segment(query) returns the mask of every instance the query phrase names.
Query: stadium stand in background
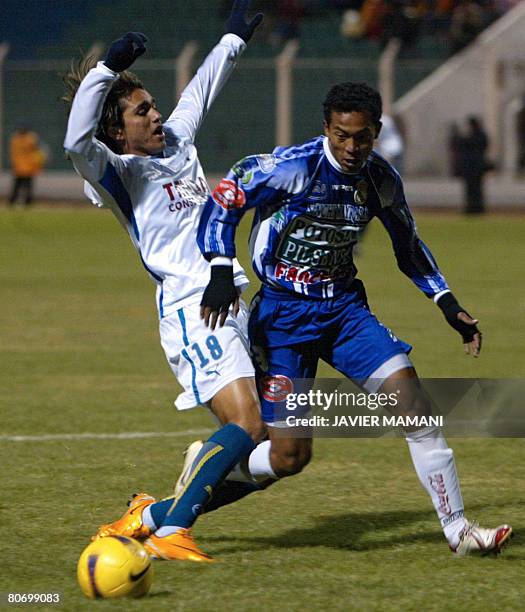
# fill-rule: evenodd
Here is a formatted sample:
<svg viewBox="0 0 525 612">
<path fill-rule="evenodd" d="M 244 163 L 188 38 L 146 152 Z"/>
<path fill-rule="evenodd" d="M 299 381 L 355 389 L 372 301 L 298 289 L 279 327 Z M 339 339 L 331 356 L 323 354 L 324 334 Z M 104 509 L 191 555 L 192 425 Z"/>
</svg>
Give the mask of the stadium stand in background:
<svg viewBox="0 0 525 612">
<path fill-rule="evenodd" d="M 524 30 L 525 13 L 515 0 L 287 0 L 258 0 L 255 7 L 266 12 L 265 26 L 239 64 L 231 82 L 208 116 L 207 142 L 198 142 L 203 162 L 210 172 L 220 174 L 234 161 L 253 151 L 270 151 L 275 145 L 301 141 L 318 134 L 321 128 L 321 101 L 330 84 L 344 80 L 365 80 L 382 91 L 387 111 L 395 117 L 406 139 L 406 170 L 408 175 L 431 177 L 448 175 L 447 138 L 451 123 L 460 123 L 471 113 L 482 116 L 495 147 L 491 154 L 499 169 L 509 174 L 517 168 L 518 146 L 513 127 L 524 104 L 525 86 L 521 71 L 525 66 L 525 51 L 516 47 L 504 57 L 499 54 L 511 30 Z M 175 94 L 214 43 L 223 26 L 226 2 L 222 0 L 174 2 L 170 0 L 158 0 L 146 11 L 142 0 L 74 2 L 55 0 L 51 3 L 29 0 L 32 11 L 27 10 L 28 1 L 6 0 L 4 5 L 10 18 L 0 23 L 0 58 L 4 54 L 0 100 L 1 158 L 4 174 L 8 171 L 7 140 L 23 116 L 40 134 L 51 150 L 47 169 L 59 171 L 70 169 L 61 149 L 65 125 L 64 110 L 59 100 L 63 90 L 59 75 L 67 69 L 68 59 L 88 50 L 102 54 L 106 44 L 130 29 L 151 34 L 147 55 L 136 65 L 147 87 L 156 92 L 160 108 L 166 113 L 171 109 Z M 442 86 L 435 80 L 452 81 L 452 75 L 465 86 L 457 88 L 465 107 L 455 104 L 453 108 L 428 104 Z M 505 12 L 512 11 L 514 24 L 498 35 L 489 34 L 506 19 Z M 504 92 L 495 91 L 503 71 L 509 72 Z M 469 92 L 467 83 L 476 82 L 476 88 Z M 507 117 L 497 119 L 503 107 Z M 466 56 L 475 55 L 470 67 Z M 496 44 L 484 39 L 495 36 Z M 158 18 L 171 13 L 172 19 Z M 434 131 L 429 142 L 430 125 Z M 430 141 L 434 152 L 428 152 Z"/>
</svg>

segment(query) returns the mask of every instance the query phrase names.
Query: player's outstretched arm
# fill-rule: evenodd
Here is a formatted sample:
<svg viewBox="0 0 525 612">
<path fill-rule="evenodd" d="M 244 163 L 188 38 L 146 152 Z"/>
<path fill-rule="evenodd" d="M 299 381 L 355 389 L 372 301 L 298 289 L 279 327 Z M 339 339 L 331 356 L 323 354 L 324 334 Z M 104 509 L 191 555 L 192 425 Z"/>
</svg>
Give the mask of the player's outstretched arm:
<svg viewBox="0 0 525 612">
<path fill-rule="evenodd" d="M 104 173 L 107 163 L 110 159 L 118 166 L 119 162 L 117 155 L 95 138 L 106 97 L 116 79 L 118 79 L 118 73 L 130 67 L 137 58 L 145 52 L 147 39 L 143 34 L 130 32 L 111 44 L 104 61 L 100 62 L 83 77 L 74 95 L 70 112 L 64 146 L 78 172 L 87 180 L 98 180 Z M 82 76 L 76 72 L 71 80 L 77 81 Z M 74 88 L 70 86 L 70 92 Z"/>
<path fill-rule="evenodd" d="M 235 0 L 226 28 L 226 34 L 208 55 L 193 78 L 184 90 L 174 110 L 165 123 L 165 127 L 177 140 L 186 139 L 193 142 L 208 111 L 232 73 L 238 56 L 242 53 L 251 37 L 263 18 L 262 14 L 258 14 L 250 21 L 246 22 L 246 15 L 252 0 Z"/>
<path fill-rule="evenodd" d="M 378 216 L 390 235 L 400 270 L 410 278 L 418 288 L 435 301 L 442 311 L 448 323 L 462 336 L 466 353 L 478 358 L 481 348 L 481 333 L 477 327 L 478 320 L 474 319 L 458 304 L 428 247 L 422 242 L 417 233 L 415 224 L 405 198 L 401 181 L 397 173 L 395 177 L 396 183 L 391 205 L 382 208 Z"/>
<path fill-rule="evenodd" d="M 451 292 L 447 292 L 437 299 L 436 303 L 442 311 L 449 325 L 459 332 L 463 339 L 465 353 L 477 358 L 480 354 L 482 342 L 482 335 L 477 326 L 479 321 L 471 317 L 464 308 L 460 306 L 457 300 Z"/>
</svg>

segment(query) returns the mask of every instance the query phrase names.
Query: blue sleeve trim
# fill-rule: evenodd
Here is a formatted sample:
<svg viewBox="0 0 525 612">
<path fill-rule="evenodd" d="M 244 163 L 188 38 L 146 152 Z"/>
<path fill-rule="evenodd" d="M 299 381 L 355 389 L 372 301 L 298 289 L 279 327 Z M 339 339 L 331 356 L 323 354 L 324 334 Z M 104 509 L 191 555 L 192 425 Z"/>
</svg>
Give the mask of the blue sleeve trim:
<svg viewBox="0 0 525 612">
<path fill-rule="evenodd" d="M 111 195 L 126 218 L 133 228 L 137 240 L 140 240 L 140 236 L 133 210 L 133 206 L 129 194 L 116 170 L 111 163 L 108 163 L 100 183 Z"/>
<path fill-rule="evenodd" d="M 129 194 L 116 170 L 111 163 L 108 163 L 103 176 L 99 182 L 104 188 L 113 198 L 131 226 L 136 239 L 140 243 L 140 234 L 134 213 L 132 202 Z M 152 271 L 146 264 L 139 250 L 140 257 L 142 264 L 146 270 L 157 282 L 162 283 L 163 279 Z"/>
</svg>

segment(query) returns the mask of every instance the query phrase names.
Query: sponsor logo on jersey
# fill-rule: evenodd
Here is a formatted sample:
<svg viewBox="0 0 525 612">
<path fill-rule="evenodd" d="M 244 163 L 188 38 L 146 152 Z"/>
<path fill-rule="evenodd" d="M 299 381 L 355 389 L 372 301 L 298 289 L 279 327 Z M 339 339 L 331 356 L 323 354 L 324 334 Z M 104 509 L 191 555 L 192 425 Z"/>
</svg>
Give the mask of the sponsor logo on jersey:
<svg viewBox="0 0 525 612">
<path fill-rule="evenodd" d="M 306 215 L 302 215 L 294 218 L 288 226 L 277 248 L 276 257 L 286 263 L 302 268 L 312 268 L 325 272 L 331 276 L 336 276 L 341 268 L 347 268 L 352 265 L 352 246 L 357 240 L 358 228 L 343 223 L 329 222 L 312 218 Z"/>
<path fill-rule="evenodd" d="M 286 400 L 288 394 L 293 393 L 294 387 L 292 380 L 286 376 L 282 375 L 266 376 L 260 381 L 263 398 L 270 402 L 276 403 Z"/>
<path fill-rule="evenodd" d="M 365 226 L 370 219 L 370 215 L 368 207 L 351 203 L 329 203 L 313 202 L 307 204 L 306 208 L 307 212 L 321 220 L 334 220 L 347 221 L 360 226 Z"/>
<path fill-rule="evenodd" d="M 246 172 L 245 172 L 243 176 L 240 180 L 243 185 L 248 185 L 252 180 L 254 175 L 252 170 L 251 169 Z"/>
<path fill-rule="evenodd" d="M 323 271 L 318 271 L 310 269 L 300 268 L 296 266 L 291 266 L 282 262 L 278 262 L 274 269 L 274 275 L 275 279 L 281 279 L 289 282 L 298 283 L 309 285 L 321 282 L 332 282 L 342 277 L 351 278 L 355 272 L 351 273 L 346 269 L 340 269 L 333 274 L 329 274 Z"/>
<path fill-rule="evenodd" d="M 236 163 L 232 166 L 231 171 L 233 174 L 239 178 L 241 178 L 244 176 L 245 172 L 244 167 L 243 169 L 243 164 L 246 158 L 243 158 Z"/>
<path fill-rule="evenodd" d="M 270 173 L 276 166 L 276 157 L 272 154 L 264 154 L 256 157 L 258 165 L 261 171 L 266 174 Z"/>
<path fill-rule="evenodd" d="M 251 169 L 246 170 L 243 166 L 247 158 L 243 158 L 238 162 L 231 168 L 231 172 L 237 177 L 238 177 L 243 185 L 247 185 L 252 181 L 253 177 L 253 170 Z"/>
<path fill-rule="evenodd" d="M 215 202 L 224 209 L 228 210 L 236 208 L 241 208 L 246 202 L 246 198 L 244 190 L 232 180 L 224 178 L 217 186 L 213 192 L 212 196 Z"/>
<path fill-rule="evenodd" d="M 312 187 L 308 196 L 307 199 L 313 201 L 321 200 L 325 199 L 328 191 L 327 186 L 319 180 L 315 180 L 312 185 Z"/>
<path fill-rule="evenodd" d="M 169 200 L 168 208 L 170 212 L 177 212 L 184 209 L 191 208 L 198 205 L 204 205 L 209 194 L 209 189 L 205 179 L 199 176 L 196 180 L 185 178 L 172 182 L 164 183 L 162 186 L 166 195 L 168 196 Z"/>
</svg>

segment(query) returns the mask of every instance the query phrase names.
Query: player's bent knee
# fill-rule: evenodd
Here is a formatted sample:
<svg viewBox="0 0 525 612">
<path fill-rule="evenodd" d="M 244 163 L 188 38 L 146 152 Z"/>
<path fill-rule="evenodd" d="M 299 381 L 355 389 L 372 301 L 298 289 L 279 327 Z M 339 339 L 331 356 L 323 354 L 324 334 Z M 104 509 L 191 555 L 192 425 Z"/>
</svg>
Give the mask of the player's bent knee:
<svg viewBox="0 0 525 612">
<path fill-rule="evenodd" d="M 242 406 L 232 414 L 230 418 L 227 419 L 228 422 L 236 424 L 248 433 L 255 443 L 259 443 L 267 437 L 267 429 L 265 424 L 261 419 L 259 411 L 258 404 L 254 403 L 253 405 L 248 405 Z"/>
<path fill-rule="evenodd" d="M 411 416 L 430 416 L 432 412 L 431 409 L 431 404 L 428 398 L 419 389 L 405 398 L 401 397 L 399 402 L 404 414 Z"/>
<path fill-rule="evenodd" d="M 255 382 L 251 379 L 239 379 L 234 381 L 219 391 L 209 404 L 212 411 L 222 424 L 231 423 L 237 425 L 246 431 L 251 438 L 257 443 L 263 440 L 267 434 L 266 426 L 262 420 L 260 414 L 260 407 L 255 386 Z"/>
<path fill-rule="evenodd" d="M 258 418 L 257 420 L 252 420 L 240 419 L 237 421 L 231 421 L 240 427 L 245 430 L 255 443 L 258 443 L 264 440 L 267 434 L 266 425 Z"/>
</svg>

